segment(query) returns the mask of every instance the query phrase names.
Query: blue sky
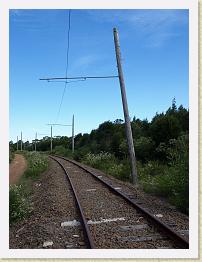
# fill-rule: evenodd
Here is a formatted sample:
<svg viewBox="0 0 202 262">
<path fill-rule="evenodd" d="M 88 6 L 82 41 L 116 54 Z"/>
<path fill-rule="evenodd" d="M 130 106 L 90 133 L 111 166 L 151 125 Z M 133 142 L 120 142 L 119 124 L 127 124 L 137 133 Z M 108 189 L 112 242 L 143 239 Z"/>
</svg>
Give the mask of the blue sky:
<svg viewBox="0 0 202 262">
<path fill-rule="evenodd" d="M 123 68 L 130 116 L 151 120 L 156 113 L 166 111 L 175 97 L 178 107 L 181 103 L 184 107 L 189 108 L 188 63 L 189 52 L 188 39 L 189 17 L 188 10 L 71 10 L 71 22 L 69 60 L 68 76 L 99 75 L 117 75 L 117 71 L 113 37 L 113 27 L 118 27 L 121 48 Z M 88 133 L 93 129 L 97 128 L 100 123 L 109 120 L 113 121 L 118 118 L 123 119 L 123 114 L 120 90 L 118 79 L 99 80 L 89 80 L 67 84 L 66 90 L 59 117 L 57 116 L 65 83 L 38 81 L 42 77 L 65 77 L 68 23 L 68 10 L 25 10 L 10 10 L 9 54 L 10 100 L 10 139 L 16 142 L 16 137 L 23 131 L 24 140 L 34 140 L 35 132 L 49 134 L 50 130 L 46 123 L 54 123 L 71 124 L 72 115 L 75 114 L 75 133 Z M 71 127 L 60 127 L 53 128 L 53 135 L 66 135 L 71 136 Z"/>
</svg>

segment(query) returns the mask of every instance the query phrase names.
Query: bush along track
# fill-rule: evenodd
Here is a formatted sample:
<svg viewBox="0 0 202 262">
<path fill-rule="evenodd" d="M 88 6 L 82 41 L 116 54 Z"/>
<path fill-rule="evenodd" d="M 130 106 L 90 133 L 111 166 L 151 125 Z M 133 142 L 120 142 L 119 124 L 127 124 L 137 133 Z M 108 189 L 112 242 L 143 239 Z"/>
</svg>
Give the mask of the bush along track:
<svg viewBox="0 0 202 262">
<path fill-rule="evenodd" d="M 12 224 L 18 221 L 23 219 L 29 215 L 31 213 L 32 209 L 30 201 L 30 197 L 32 193 L 32 185 L 33 181 L 35 181 L 40 178 L 40 174 L 46 170 L 48 166 L 48 160 L 47 156 L 38 152 L 25 152 L 24 150 L 23 154 L 26 158 L 28 163 L 28 166 L 18 185 L 11 185 L 9 189 L 9 223 Z"/>
<path fill-rule="evenodd" d="M 151 160 L 144 162 L 138 160 L 137 165 L 139 185 L 142 187 L 145 192 L 168 199 L 169 202 L 175 206 L 181 211 L 187 215 L 189 212 L 189 144 L 188 134 L 184 134 L 175 139 L 171 139 L 166 143 L 162 143 L 157 147 L 159 154 L 165 155 L 165 161 Z M 119 159 L 112 153 L 102 151 L 99 153 L 88 153 L 81 158 L 79 158 L 79 161 L 94 168 L 98 169 L 109 175 L 113 176 L 123 181 L 131 181 L 129 160 L 127 158 Z M 61 149 L 55 152 L 59 155 L 68 157 L 78 161 L 77 155 L 68 154 L 67 150 L 64 155 Z"/>
<path fill-rule="evenodd" d="M 143 188 L 145 192 L 153 194 L 162 197 L 167 198 L 169 202 L 177 207 L 181 211 L 187 214 L 189 213 L 189 203 L 188 199 L 189 193 L 189 163 L 188 151 L 189 147 L 188 134 L 177 137 L 179 139 L 170 139 L 167 144 L 161 144 L 158 150 L 166 155 L 167 162 L 163 162 L 157 161 L 149 161 L 146 163 L 141 163 L 141 161 L 138 161 L 137 166 L 139 179 L 139 183 Z M 85 164 L 98 169 L 121 180 L 126 181 L 131 181 L 130 172 L 130 167 L 128 159 L 118 160 L 113 154 L 105 152 L 101 152 L 98 154 L 88 153 L 80 160 Z"/>
</svg>

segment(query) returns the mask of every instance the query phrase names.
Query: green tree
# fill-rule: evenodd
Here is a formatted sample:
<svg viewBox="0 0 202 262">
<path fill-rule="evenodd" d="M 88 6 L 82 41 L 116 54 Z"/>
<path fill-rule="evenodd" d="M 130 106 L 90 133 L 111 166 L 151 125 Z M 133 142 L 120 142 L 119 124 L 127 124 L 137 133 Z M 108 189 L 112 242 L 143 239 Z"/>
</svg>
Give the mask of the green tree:
<svg viewBox="0 0 202 262">
<path fill-rule="evenodd" d="M 140 159 L 144 161 L 151 159 L 151 155 L 153 155 L 153 152 L 155 148 L 155 144 L 153 140 L 149 137 L 143 137 L 143 136 L 134 141 L 136 155 L 138 159 Z"/>
</svg>

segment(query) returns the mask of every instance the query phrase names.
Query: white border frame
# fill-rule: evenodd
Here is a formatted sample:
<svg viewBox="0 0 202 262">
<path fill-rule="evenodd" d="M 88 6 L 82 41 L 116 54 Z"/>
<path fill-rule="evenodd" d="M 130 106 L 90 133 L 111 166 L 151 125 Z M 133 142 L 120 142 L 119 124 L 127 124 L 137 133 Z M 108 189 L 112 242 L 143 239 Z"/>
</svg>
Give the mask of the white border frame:
<svg viewBox="0 0 202 262">
<path fill-rule="evenodd" d="M 1 132 L 0 141 L 1 148 L 0 152 L 1 166 L 0 187 L 1 210 L 4 210 L 1 215 L 1 236 L 2 240 L 0 245 L 1 257 L 6 258 L 198 258 L 198 173 L 198 78 L 198 0 L 169 0 L 159 1 L 145 0 L 139 1 L 135 0 L 131 1 L 122 1 L 112 0 L 105 2 L 99 2 L 87 0 L 86 1 L 78 0 L 76 2 L 65 0 L 64 1 L 58 0 L 53 2 L 43 0 L 21 1 L 8 1 L 1 2 L 0 17 L 0 28 L 2 33 L 1 42 L 3 43 L 0 50 L 1 64 L 0 63 L 1 73 L 0 116 L 0 128 Z M 8 156 L 9 152 L 8 147 L 9 135 L 8 116 L 9 94 L 9 15 L 9 9 L 56 9 L 61 9 L 119 9 L 189 9 L 189 101 L 190 123 L 190 149 L 189 153 L 190 173 L 190 192 L 189 196 L 190 204 L 190 248 L 187 250 L 159 250 L 149 249 L 145 250 L 139 249 L 128 250 L 123 249 L 79 250 L 74 249 L 70 250 L 58 249 L 53 250 L 33 249 L 9 249 L 8 200 L 9 202 L 8 189 L 9 185 L 8 181 L 9 173 Z"/>
</svg>

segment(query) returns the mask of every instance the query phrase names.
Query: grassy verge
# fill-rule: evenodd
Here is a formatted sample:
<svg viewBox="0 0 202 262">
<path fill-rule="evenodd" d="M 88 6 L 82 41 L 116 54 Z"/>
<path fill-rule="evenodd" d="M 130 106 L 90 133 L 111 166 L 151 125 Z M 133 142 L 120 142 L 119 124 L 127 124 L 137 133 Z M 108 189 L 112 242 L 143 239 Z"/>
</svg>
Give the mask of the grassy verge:
<svg viewBox="0 0 202 262">
<path fill-rule="evenodd" d="M 187 214 L 189 213 L 189 157 L 188 136 L 182 136 L 177 139 L 172 140 L 166 150 L 168 160 L 166 164 L 163 164 L 156 161 L 151 161 L 143 165 L 139 165 L 138 172 L 139 170 L 140 181 L 145 191 L 160 196 L 166 197 L 170 203 L 174 205 L 181 211 Z"/>
<path fill-rule="evenodd" d="M 82 162 L 93 167 L 103 171 L 104 172 L 117 178 L 124 181 L 129 180 L 130 180 L 130 175 L 129 177 L 130 172 L 130 168 L 129 164 L 127 160 L 122 160 L 121 162 L 116 159 L 115 156 L 109 153 L 105 152 L 100 152 L 102 153 L 96 154 L 89 153 L 83 158 Z"/>
<path fill-rule="evenodd" d="M 143 164 L 139 161 L 137 166 L 138 172 L 138 180 L 144 191 L 148 193 L 166 198 L 169 202 L 175 206 L 181 211 L 187 214 L 189 213 L 189 172 L 187 156 L 181 155 L 183 154 L 177 151 L 173 159 L 174 161 L 167 164 L 156 161 L 150 161 Z M 128 160 L 118 161 L 112 154 L 104 152 L 99 153 L 101 154 L 94 154 L 88 153 L 82 160 L 82 162 L 93 167 L 98 169 L 121 180 L 126 181 L 131 181 L 130 172 L 130 166 Z"/>
<path fill-rule="evenodd" d="M 30 196 L 32 193 L 32 187 L 33 181 L 35 181 L 40 178 L 40 174 L 46 170 L 48 166 L 48 160 L 46 155 L 38 153 L 39 152 L 23 152 L 23 155 L 26 157 L 28 166 L 27 169 L 23 175 L 18 185 L 11 185 L 9 189 L 9 223 L 12 224 L 18 221 L 23 219 L 29 215 L 31 213 L 32 209 L 30 201 Z"/>
</svg>

